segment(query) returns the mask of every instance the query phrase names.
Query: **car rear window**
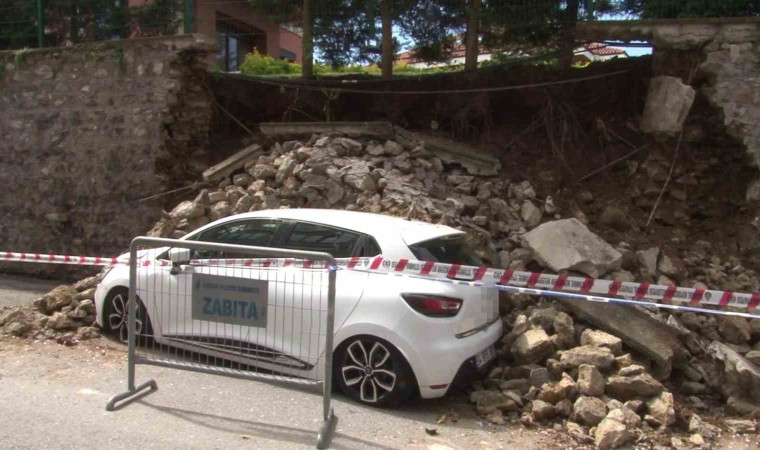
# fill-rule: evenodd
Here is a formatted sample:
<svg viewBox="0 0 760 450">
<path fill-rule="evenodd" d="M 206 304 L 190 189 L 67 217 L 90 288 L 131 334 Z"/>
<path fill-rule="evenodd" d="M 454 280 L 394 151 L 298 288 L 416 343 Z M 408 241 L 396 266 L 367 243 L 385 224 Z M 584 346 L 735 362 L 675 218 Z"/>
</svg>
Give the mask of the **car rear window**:
<svg viewBox="0 0 760 450">
<path fill-rule="evenodd" d="M 477 266 L 483 265 L 482 261 L 469 247 L 466 243 L 463 237 L 458 236 L 454 237 L 444 237 L 418 243 L 408 246 L 417 259 L 423 261 L 431 261 L 449 264 L 455 264 Z"/>
</svg>

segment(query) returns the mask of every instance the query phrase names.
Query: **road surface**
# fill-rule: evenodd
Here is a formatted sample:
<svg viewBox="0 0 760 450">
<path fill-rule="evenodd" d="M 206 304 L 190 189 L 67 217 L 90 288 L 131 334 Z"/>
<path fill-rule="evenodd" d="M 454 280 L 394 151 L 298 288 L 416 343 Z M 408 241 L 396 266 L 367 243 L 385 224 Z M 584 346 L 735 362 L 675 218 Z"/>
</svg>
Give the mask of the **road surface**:
<svg viewBox="0 0 760 450">
<path fill-rule="evenodd" d="M 114 412 L 106 412 L 105 406 L 110 396 L 126 391 L 126 352 L 124 346 L 103 337 L 68 348 L 50 341 L 0 337 L 0 415 L 2 419 L 0 448 L 157 448 L 208 449 L 212 448 L 301 449 L 314 448 L 321 419 L 321 398 L 319 390 L 293 389 L 267 384 L 142 365 L 137 366 L 137 383 L 154 378 L 160 390 Z M 519 425 L 494 426 L 482 421 L 462 394 L 433 401 L 413 401 L 396 410 L 381 410 L 362 406 L 338 395 L 332 402 L 339 422 L 331 448 L 342 449 L 527 449 L 578 448 L 568 436 L 546 427 L 526 428 Z M 0 276 L 0 306 L 27 303 L 58 283 Z M 758 449 L 758 436 L 727 437 L 716 448 Z M 437 428 L 438 436 L 428 435 L 424 428 Z M 444 412 L 448 417 L 442 424 L 435 424 Z"/>
</svg>

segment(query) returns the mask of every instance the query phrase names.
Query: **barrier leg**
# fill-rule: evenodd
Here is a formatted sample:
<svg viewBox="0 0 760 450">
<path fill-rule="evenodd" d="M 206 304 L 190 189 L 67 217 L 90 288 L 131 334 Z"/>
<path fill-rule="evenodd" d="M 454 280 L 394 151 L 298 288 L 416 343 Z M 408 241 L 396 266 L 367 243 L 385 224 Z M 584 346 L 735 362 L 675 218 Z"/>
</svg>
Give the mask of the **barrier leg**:
<svg viewBox="0 0 760 450">
<path fill-rule="evenodd" d="M 337 425 L 338 420 L 337 416 L 335 416 L 334 412 L 331 408 L 329 414 L 325 419 L 321 425 L 318 436 L 317 444 L 316 449 L 324 449 L 328 448 L 331 441 L 334 435 Z"/>
<path fill-rule="evenodd" d="M 155 392 L 158 388 L 157 383 L 152 379 L 145 382 L 138 386 L 133 390 L 129 390 L 126 392 L 112 396 L 109 400 L 106 406 L 106 411 L 114 411 L 116 407 L 116 403 L 126 399 L 134 396 L 136 399 L 138 395 L 147 388 L 151 388 L 146 394 L 148 393 Z"/>
<path fill-rule="evenodd" d="M 130 244 L 130 263 L 129 296 L 127 304 L 128 314 L 128 388 L 126 392 L 114 396 L 110 398 L 106 406 L 106 411 L 114 411 L 116 403 L 138 394 L 150 386 L 150 390 L 145 394 L 154 392 L 158 389 L 157 384 L 152 378 L 139 386 L 135 387 L 136 351 L 136 318 L 138 307 L 138 301 L 136 293 L 137 283 L 137 274 L 136 265 L 137 247 L 134 241 Z"/>
</svg>

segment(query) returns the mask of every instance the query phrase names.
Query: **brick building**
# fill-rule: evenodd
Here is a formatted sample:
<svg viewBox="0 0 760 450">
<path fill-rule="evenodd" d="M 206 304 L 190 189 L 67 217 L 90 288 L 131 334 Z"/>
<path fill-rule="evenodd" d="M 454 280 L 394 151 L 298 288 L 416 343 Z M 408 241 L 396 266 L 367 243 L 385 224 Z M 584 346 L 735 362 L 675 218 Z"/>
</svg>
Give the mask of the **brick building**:
<svg viewBox="0 0 760 450">
<path fill-rule="evenodd" d="M 176 0 L 183 2 L 186 16 L 189 11 L 189 32 L 216 36 L 220 43 L 220 50 L 216 57 L 217 68 L 224 71 L 236 71 L 242 63 L 246 55 L 256 48 L 259 53 L 268 55 L 278 59 L 286 59 L 300 64 L 302 60 L 302 49 L 301 36 L 296 32 L 275 23 L 262 14 L 254 10 L 246 0 Z M 157 0 L 128 0 L 130 6 L 141 6 Z"/>
</svg>

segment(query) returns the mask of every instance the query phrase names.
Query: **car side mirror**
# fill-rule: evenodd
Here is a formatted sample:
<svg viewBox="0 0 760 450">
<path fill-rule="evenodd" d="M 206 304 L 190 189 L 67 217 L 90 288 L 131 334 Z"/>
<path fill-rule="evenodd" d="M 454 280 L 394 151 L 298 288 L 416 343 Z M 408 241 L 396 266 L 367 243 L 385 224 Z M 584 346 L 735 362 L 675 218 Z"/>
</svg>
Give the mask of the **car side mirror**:
<svg viewBox="0 0 760 450">
<path fill-rule="evenodd" d="M 173 265 L 181 265 L 188 264 L 191 259 L 191 250 L 186 248 L 173 248 L 168 251 L 168 257 Z"/>
</svg>

